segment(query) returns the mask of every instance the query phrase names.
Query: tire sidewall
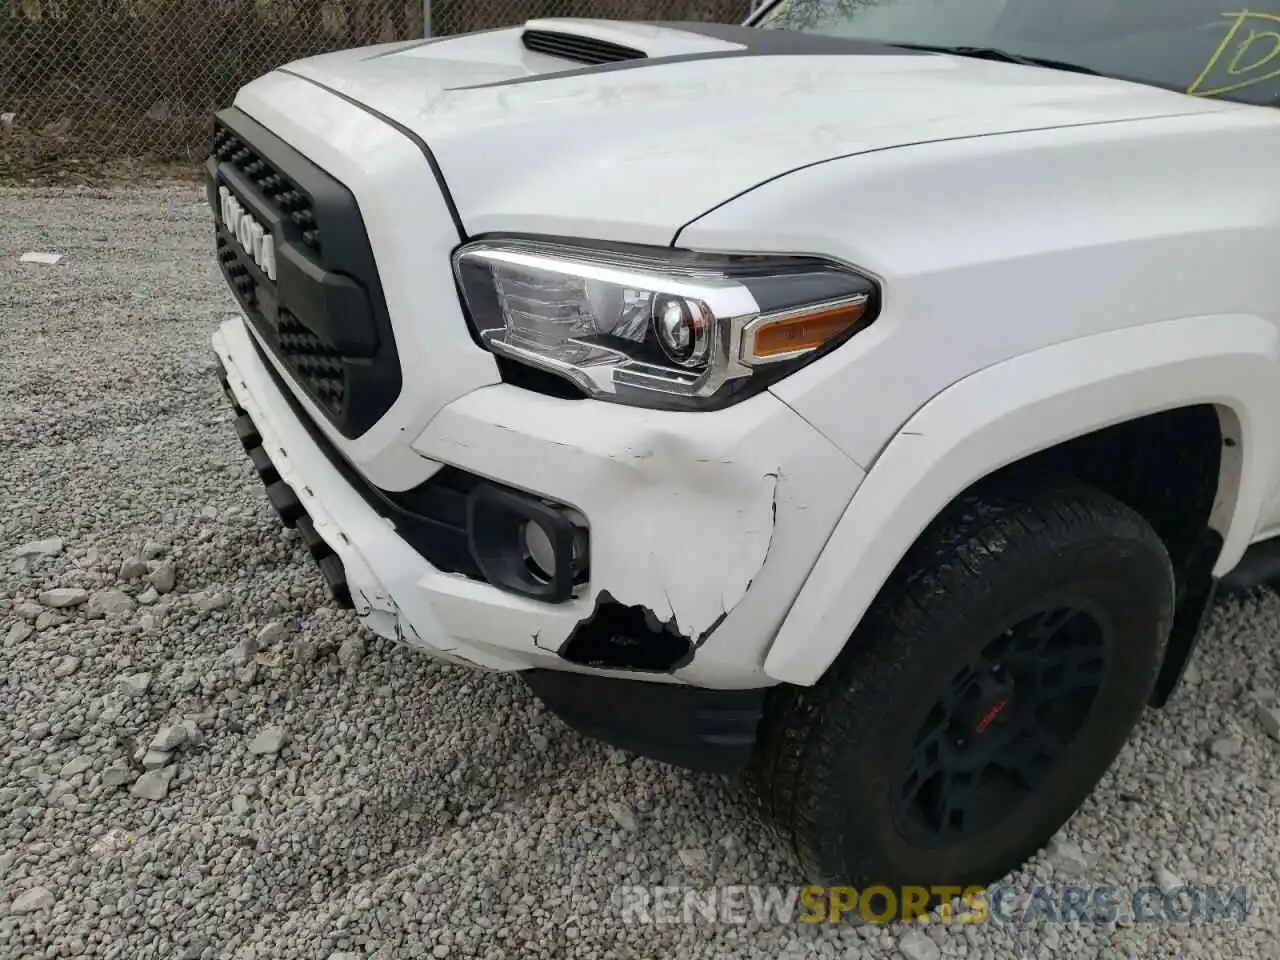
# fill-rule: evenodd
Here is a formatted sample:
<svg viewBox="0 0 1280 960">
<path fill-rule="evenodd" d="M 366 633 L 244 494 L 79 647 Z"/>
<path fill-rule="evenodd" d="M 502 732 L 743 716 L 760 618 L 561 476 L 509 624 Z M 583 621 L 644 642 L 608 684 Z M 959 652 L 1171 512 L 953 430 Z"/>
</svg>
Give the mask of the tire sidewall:
<svg viewBox="0 0 1280 960">
<path fill-rule="evenodd" d="M 839 783 L 825 803 L 815 796 L 812 822 L 826 822 L 836 835 L 816 857 L 832 873 L 871 883 L 885 882 L 886 877 L 856 877 L 857 868 L 838 852 L 864 848 L 858 860 L 875 863 L 892 879 L 925 885 L 963 883 L 975 877 L 999 875 L 1032 855 L 1083 802 L 1121 750 L 1150 693 L 1171 617 L 1172 595 L 1168 558 L 1157 541 L 1139 536 L 1096 535 L 1028 555 L 1015 549 L 982 578 L 982 589 L 940 604 L 925 626 L 906 638 L 882 630 L 876 641 L 898 644 L 895 650 L 875 650 L 858 669 L 848 670 L 846 680 L 860 688 L 844 701 L 864 705 L 854 727 L 864 732 L 855 740 L 838 746 L 832 759 L 837 769 L 861 772 L 856 782 Z M 929 709 L 957 671 L 1006 628 L 1027 615 L 1069 598 L 1080 598 L 1109 622 L 1105 674 L 1084 722 L 1038 790 L 1003 822 L 972 838 L 947 846 L 932 847 L 911 843 L 902 836 L 891 809 L 914 738 Z"/>
</svg>

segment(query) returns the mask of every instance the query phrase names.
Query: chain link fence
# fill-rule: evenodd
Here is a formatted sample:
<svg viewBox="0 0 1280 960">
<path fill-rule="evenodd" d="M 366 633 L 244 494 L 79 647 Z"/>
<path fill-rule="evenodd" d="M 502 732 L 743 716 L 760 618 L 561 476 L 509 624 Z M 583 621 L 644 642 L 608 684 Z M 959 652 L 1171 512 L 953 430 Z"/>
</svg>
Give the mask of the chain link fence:
<svg viewBox="0 0 1280 960">
<path fill-rule="evenodd" d="M 129 158 L 195 164 L 207 150 L 211 113 L 230 102 L 241 84 L 293 59 L 341 48 L 463 32 L 519 23 L 531 17 L 562 16 L 739 22 L 751 12 L 752 0 L 293 0 L 0 0 L 0 179 L 70 169 L 89 170 Z"/>
</svg>

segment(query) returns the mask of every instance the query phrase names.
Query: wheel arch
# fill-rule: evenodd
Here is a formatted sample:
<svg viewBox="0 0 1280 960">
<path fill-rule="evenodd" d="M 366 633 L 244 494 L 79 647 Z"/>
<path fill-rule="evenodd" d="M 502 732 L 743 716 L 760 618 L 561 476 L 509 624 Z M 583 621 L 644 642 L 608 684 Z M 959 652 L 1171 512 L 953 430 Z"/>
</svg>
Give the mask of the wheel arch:
<svg viewBox="0 0 1280 960">
<path fill-rule="evenodd" d="M 1051 450 L 1120 425 L 1187 408 L 1212 409 L 1221 445 L 1207 526 L 1221 537 L 1212 572 L 1219 577 L 1238 562 L 1254 535 L 1276 471 L 1279 430 L 1267 429 L 1280 405 L 1280 336 L 1273 324 L 1255 316 L 1231 315 L 1178 319 L 1117 330 L 1061 343 L 988 367 L 948 387 L 919 409 L 882 450 L 838 523 L 765 656 L 764 673 L 781 682 L 810 686 L 821 678 L 910 547 L 947 505 L 977 484 Z"/>
</svg>

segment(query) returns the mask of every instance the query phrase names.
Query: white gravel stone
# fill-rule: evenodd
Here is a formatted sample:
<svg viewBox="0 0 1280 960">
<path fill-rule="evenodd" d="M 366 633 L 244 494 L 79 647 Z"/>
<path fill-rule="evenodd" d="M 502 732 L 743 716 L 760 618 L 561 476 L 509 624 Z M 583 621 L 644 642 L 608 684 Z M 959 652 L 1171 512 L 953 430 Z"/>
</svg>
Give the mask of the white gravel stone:
<svg viewBox="0 0 1280 960">
<path fill-rule="evenodd" d="M 902 956 L 910 960 L 939 960 L 942 954 L 937 944 L 927 936 L 915 930 L 910 930 L 901 937 L 898 945 L 898 949 Z"/>
<path fill-rule="evenodd" d="M 51 610 L 46 610 L 39 615 L 35 622 L 35 629 L 38 631 L 43 631 L 60 625 L 66 622 L 67 618 Z"/>
<path fill-rule="evenodd" d="M 257 636 L 250 635 L 241 638 L 237 644 L 227 652 L 228 658 L 234 665 L 243 666 L 249 663 L 259 651 Z"/>
<path fill-rule="evenodd" d="M 81 664 L 80 658 L 68 655 L 60 658 L 55 664 L 52 672 L 55 677 L 59 679 L 69 677 L 77 671 Z"/>
<path fill-rule="evenodd" d="M 364 644 L 362 638 L 356 634 L 352 634 L 344 639 L 338 650 L 338 661 L 344 671 L 351 673 L 357 670 L 364 655 Z"/>
<path fill-rule="evenodd" d="M 314 662 L 319 653 L 320 645 L 315 638 L 305 635 L 301 635 L 294 638 L 291 645 L 291 650 L 293 658 L 297 663 L 305 665 Z"/>
<path fill-rule="evenodd" d="M 279 726 L 272 725 L 266 727 L 259 732 L 248 745 L 249 753 L 256 755 L 272 755 L 277 753 L 287 741 L 286 732 Z"/>
<path fill-rule="evenodd" d="M 88 592 L 81 588 L 66 587 L 51 589 L 41 592 L 39 600 L 48 607 L 55 609 L 63 609 L 77 606 L 86 603 L 89 598 Z"/>
<path fill-rule="evenodd" d="M 10 913 L 17 915 L 23 915 L 51 908 L 56 902 L 54 895 L 48 888 L 41 886 L 36 886 L 19 895 L 11 902 Z"/>
<path fill-rule="evenodd" d="M 64 550 L 64 541 L 59 537 L 52 537 L 43 539 L 30 541 L 22 544 L 12 550 L 11 555 L 19 557 L 56 556 Z"/>
<path fill-rule="evenodd" d="M 82 755 L 72 759 L 63 765 L 59 772 L 59 776 L 65 780 L 69 780 L 73 777 L 90 769 L 93 763 L 92 757 L 86 755 Z"/>
<path fill-rule="evenodd" d="M 231 599 L 228 593 L 218 591 L 197 594 L 196 601 L 197 609 L 201 612 L 210 612 L 226 609 L 230 604 Z"/>
<path fill-rule="evenodd" d="M 1219 759 L 1229 759 L 1238 756 L 1244 747 L 1243 739 L 1238 735 L 1232 734 L 1213 740 L 1210 745 L 1210 752 Z"/>
<path fill-rule="evenodd" d="M 135 557 L 124 560 L 119 568 L 118 577 L 121 581 L 131 581 L 146 576 L 149 571 L 146 561 L 141 558 Z"/>
<path fill-rule="evenodd" d="M 168 751 L 153 749 L 149 749 L 142 755 L 141 764 L 145 770 L 158 770 L 167 766 L 171 758 L 171 753 Z"/>
<path fill-rule="evenodd" d="M 147 578 L 152 587 L 161 595 L 170 593 L 176 585 L 176 568 L 172 562 L 162 562 L 155 569 L 151 571 Z"/>
<path fill-rule="evenodd" d="M 1162 892 L 1167 893 L 1185 886 L 1185 883 L 1181 877 L 1166 867 L 1162 866 L 1156 869 L 1153 875 L 1153 879 Z"/>
<path fill-rule="evenodd" d="M 265 625 L 259 632 L 256 639 L 259 650 L 266 650 L 282 642 L 287 637 L 288 633 L 286 626 L 278 622 L 272 622 Z"/>
<path fill-rule="evenodd" d="M 176 693 L 187 693 L 192 691 L 200 684 L 200 678 L 195 672 L 184 672 L 173 681 L 173 688 Z"/>
<path fill-rule="evenodd" d="M 119 787 L 133 782 L 136 777 L 136 773 L 129 766 L 126 761 L 120 760 L 105 769 L 103 773 L 103 783 L 109 787 Z"/>
<path fill-rule="evenodd" d="M 37 602 L 31 599 L 24 599 L 19 601 L 13 606 L 12 613 L 17 616 L 26 620 L 33 621 L 44 611 L 44 607 Z"/>
<path fill-rule="evenodd" d="M 1046 854 L 1049 861 L 1058 872 L 1070 877 L 1082 877 L 1087 871 L 1089 867 L 1089 860 L 1078 844 L 1059 835 L 1052 841 L 1047 850 Z"/>
<path fill-rule="evenodd" d="M 629 805 L 621 801 L 614 800 L 607 804 L 608 811 L 619 826 L 628 831 L 634 831 L 637 827 L 636 818 Z"/>
<path fill-rule="evenodd" d="M 151 740 L 149 749 L 168 752 L 176 749 L 181 746 L 187 741 L 188 729 L 180 723 L 167 726 L 161 727 Z"/>
<path fill-rule="evenodd" d="M 129 595 L 116 587 L 93 592 L 88 601 L 87 611 L 91 617 L 123 617 L 132 613 L 135 607 L 135 602 Z"/>
<path fill-rule="evenodd" d="M 131 795 L 138 798 L 153 801 L 163 800 L 168 795 L 170 784 L 176 773 L 176 766 L 171 765 L 163 768 L 148 771 L 140 775 L 134 782 L 130 790 Z"/>
<path fill-rule="evenodd" d="M 29 623 L 22 621 L 17 621 L 12 624 L 6 636 L 6 643 L 11 645 L 20 643 L 26 640 L 35 633 L 35 628 Z"/>
<path fill-rule="evenodd" d="M 1280 710 L 1273 706 L 1259 705 L 1258 714 L 1259 721 L 1266 733 L 1273 739 L 1280 741 Z"/>
<path fill-rule="evenodd" d="M 152 674 L 148 672 L 141 672 L 121 677 L 118 682 L 117 687 L 121 695 L 131 698 L 142 697 L 147 691 L 151 682 Z"/>
</svg>

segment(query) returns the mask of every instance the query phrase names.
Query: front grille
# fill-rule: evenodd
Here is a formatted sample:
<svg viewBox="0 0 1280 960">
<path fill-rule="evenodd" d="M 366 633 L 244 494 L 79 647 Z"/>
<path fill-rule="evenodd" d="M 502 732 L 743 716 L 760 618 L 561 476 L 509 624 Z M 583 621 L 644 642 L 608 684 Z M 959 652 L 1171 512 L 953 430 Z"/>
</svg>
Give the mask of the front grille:
<svg viewBox="0 0 1280 960">
<path fill-rule="evenodd" d="M 217 238 L 217 255 L 219 264 L 234 293 L 243 304 L 257 310 L 256 285 L 248 267 L 241 263 L 239 254 L 233 247 L 229 238 L 220 233 Z"/>
<path fill-rule="evenodd" d="M 300 229 L 302 242 L 314 252 L 321 252 L 320 233 L 317 227 L 311 198 L 291 179 L 279 170 L 242 138 L 223 123 L 218 123 L 215 127 L 213 154 L 220 162 L 228 163 L 244 173 L 282 218 L 287 219 Z"/>
<path fill-rule="evenodd" d="M 647 55 L 643 51 L 595 38 L 562 32 L 527 29 L 522 34 L 523 45 L 531 51 L 586 64 L 596 65 L 638 59 L 645 59 Z"/>
<path fill-rule="evenodd" d="M 400 394 L 402 374 L 376 264 L 360 211 L 353 195 L 343 184 L 244 114 L 232 107 L 217 114 L 211 153 L 206 165 L 209 202 L 215 213 L 218 262 L 231 289 L 260 338 L 283 365 L 295 383 L 344 437 L 356 438 L 381 418 Z M 250 218 L 251 233 L 235 237 L 222 216 L 220 191 L 226 189 Z M 270 238 L 275 258 L 268 259 L 265 238 Z"/>
<path fill-rule="evenodd" d="M 336 414 L 341 412 L 345 398 L 346 388 L 345 368 L 340 355 L 328 347 L 288 312 L 281 310 L 279 318 L 278 333 L 279 353 L 284 360 L 303 381 L 303 386 L 330 412 Z"/>
</svg>

